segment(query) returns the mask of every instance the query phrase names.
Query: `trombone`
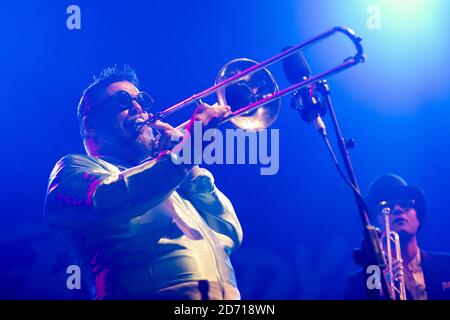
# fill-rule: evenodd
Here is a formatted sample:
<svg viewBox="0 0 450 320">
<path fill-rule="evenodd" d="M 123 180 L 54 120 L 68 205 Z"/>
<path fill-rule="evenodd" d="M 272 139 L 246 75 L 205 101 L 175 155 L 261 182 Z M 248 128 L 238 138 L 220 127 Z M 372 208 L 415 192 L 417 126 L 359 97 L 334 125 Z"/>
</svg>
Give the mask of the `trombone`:
<svg viewBox="0 0 450 320">
<path fill-rule="evenodd" d="M 267 128 L 276 120 L 281 105 L 280 98 L 325 78 L 330 77 L 345 70 L 365 61 L 365 57 L 361 43 L 362 39 L 356 35 L 352 29 L 337 26 L 290 48 L 262 62 L 258 63 L 252 60 L 243 58 L 230 61 L 220 71 L 213 86 L 182 101 L 162 111 L 156 113 L 145 122 L 139 124 L 139 126 L 162 119 L 188 105 L 201 102 L 202 99 L 214 93 L 217 95 L 219 103 L 229 105 L 234 111 L 220 122 L 220 124 L 230 121 L 237 127 L 246 130 L 259 130 Z M 343 34 L 351 40 L 356 50 L 355 54 L 347 58 L 341 63 L 330 69 L 305 79 L 280 91 L 277 84 L 267 67 L 299 51 L 322 41 L 338 33 Z M 187 121 L 177 127 L 177 129 L 185 128 L 189 121 Z"/>
</svg>

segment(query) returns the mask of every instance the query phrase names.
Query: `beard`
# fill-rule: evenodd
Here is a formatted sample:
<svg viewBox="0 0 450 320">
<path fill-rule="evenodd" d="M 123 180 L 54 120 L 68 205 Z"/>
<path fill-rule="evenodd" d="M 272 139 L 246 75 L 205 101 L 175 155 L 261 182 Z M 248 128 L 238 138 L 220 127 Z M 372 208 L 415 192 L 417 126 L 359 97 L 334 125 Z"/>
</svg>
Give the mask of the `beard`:
<svg viewBox="0 0 450 320">
<path fill-rule="evenodd" d="M 147 158 L 151 156 L 153 152 L 154 136 L 151 128 L 147 126 L 143 126 L 145 127 L 141 129 L 135 133 L 129 135 L 128 140 L 130 144 L 130 149 L 133 150 L 137 157 L 142 160 Z"/>
<path fill-rule="evenodd" d="M 130 123 L 122 126 L 118 125 L 111 127 L 98 130 L 99 135 L 101 139 L 102 148 L 108 153 L 113 156 L 117 156 L 123 158 L 136 164 L 140 163 L 143 160 L 152 156 L 153 152 L 154 139 L 152 128 L 145 126 L 138 130 L 135 129 L 133 125 Z"/>
</svg>

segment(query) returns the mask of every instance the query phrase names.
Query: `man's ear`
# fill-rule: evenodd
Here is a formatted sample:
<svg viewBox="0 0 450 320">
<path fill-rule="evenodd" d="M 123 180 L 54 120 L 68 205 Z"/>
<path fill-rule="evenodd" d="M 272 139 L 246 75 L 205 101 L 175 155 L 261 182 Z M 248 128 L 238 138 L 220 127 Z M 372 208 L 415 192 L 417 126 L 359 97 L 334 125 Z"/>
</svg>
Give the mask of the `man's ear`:
<svg viewBox="0 0 450 320">
<path fill-rule="evenodd" d="M 89 116 L 84 116 L 82 122 L 83 120 L 83 124 L 84 136 L 87 138 L 93 138 L 95 135 L 95 131 L 93 122 L 92 118 L 88 117 Z"/>
</svg>

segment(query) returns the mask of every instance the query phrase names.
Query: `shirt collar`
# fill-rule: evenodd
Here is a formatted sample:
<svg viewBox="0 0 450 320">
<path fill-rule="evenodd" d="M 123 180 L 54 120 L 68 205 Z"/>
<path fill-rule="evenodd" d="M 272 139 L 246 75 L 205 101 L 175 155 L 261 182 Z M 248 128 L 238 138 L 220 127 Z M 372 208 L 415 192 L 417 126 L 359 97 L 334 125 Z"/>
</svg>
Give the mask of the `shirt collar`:
<svg viewBox="0 0 450 320">
<path fill-rule="evenodd" d="M 418 249 L 415 256 L 414 257 L 407 266 L 408 270 L 412 272 L 417 272 L 422 270 L 421 265 L 421 253 L 420 249 Z"/>
</svg>

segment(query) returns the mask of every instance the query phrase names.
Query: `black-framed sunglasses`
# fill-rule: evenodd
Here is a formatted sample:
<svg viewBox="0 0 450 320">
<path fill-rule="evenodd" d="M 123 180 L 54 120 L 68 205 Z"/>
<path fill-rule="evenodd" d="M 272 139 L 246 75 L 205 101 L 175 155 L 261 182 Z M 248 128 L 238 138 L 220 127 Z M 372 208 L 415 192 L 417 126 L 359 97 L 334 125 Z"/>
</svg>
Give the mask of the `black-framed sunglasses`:
<svg viewBox="0 0 450 320">
<path fill-rule="evenodd" d="M 138 92 L 135 96 L 131 96 L 128 92 L 123 90 L 119 90 L 99 104 L 99 107 L 107 103 L 112 100 L 116 101 L 118 106 L 124 110 L 129 109 L 133 107 L 133 101 L 135 101 L 140 105 L 142 109 L 149 113 L 154 103 L 154 99 L 146 92 Z"/>
<path fill-rule="evenodd" d="M 416 207 L 416 201 L 413 199 L 401 199 L 397 200 L 381 201 L 379 204 L 379 212 L 381 212 L 383 208 L 389 208 L 392 212 L 397 204 L 398 205 L 402 208 L 406 210 L 411 209 Z"/>
</svg>

